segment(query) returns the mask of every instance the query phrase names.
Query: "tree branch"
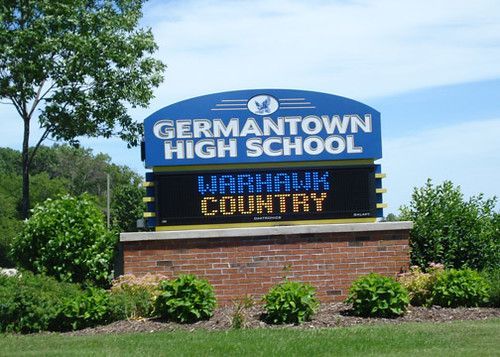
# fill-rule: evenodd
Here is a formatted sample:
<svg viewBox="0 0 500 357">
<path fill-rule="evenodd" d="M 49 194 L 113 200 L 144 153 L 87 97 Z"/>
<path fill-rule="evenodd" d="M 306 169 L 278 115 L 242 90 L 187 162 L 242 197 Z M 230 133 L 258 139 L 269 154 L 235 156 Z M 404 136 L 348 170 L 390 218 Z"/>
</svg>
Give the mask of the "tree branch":
<svg viewBox="0 0 500 357">
<path fill-rule="evenodd" d="M 28 114 L 28 115 L 31 119 L 31 117 L 36 107 L 40 101 L 40 95 L 42 90 L 45 83 L 45 80 L 43 80 L 39 87 L 34 99 L 33 102 L 32 106 Z"/>
<path fill-rule="evenodd" d="M 34 147 L 33 151 L 30 156 L 28 160 L 28 167 L 30 167 L 34 157 L 37 151 L 41 144 L 47 137 L 50 131 L 50 127 L 47 127 L 45 131 L 40 138 L 37 143 Z"/>
</svg>

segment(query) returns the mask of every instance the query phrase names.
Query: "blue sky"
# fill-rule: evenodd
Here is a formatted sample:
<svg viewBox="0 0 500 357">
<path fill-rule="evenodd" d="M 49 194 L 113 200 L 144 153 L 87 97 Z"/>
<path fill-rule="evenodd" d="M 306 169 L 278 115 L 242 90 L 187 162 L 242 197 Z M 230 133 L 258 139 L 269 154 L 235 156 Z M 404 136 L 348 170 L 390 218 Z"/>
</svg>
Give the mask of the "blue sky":
<svg viewBox="0 0 500 357">
<path fill-rule="evenodd" d="M 140 121 L 162 107 L 190 97 L 221 91 L 255 88 L 284 88 L 313 90 L 345 96 L 366 103 L 382 113 L 383 157 L 380 162 L 388 176 L 384 185 L 389 190 L 384 199 L 389 205 L 387 212 L 396 212 L 399 206 L 408 202 L 413 186 L 422 186 L 428 177 L 438 182 L 448 179 L 461 185 L 466 196 L 483 192 L 488 196 L 500 195 L 497 182 L 500 175 L 500 30 L 500 2 L 479 0 L 403 1 L 392 0 L 370 1 L 285 0 L 267 1 L 157 1 L 146 3 L 142 25 L 152 28 L 159 47 L 157 56 L 168 65 L 164 82 L 155 92 L 155 98 L 148 108 L 130 110 L 134 119 Z M 84 139 L 82 143 L 93 148 L 95 152 L 107 152 L 117 163 L 129 165 L 140 173 L 144 172 L 138 149 L 128 150 L 120 140 Z M 0 133 L 1 145 L 19 149 L 21 141 L 21 121 L 11 107 L 0 104 L 0 113 L 3 123 Z M 37 127 L 33 124 L 33 142 L 37 137 Z"/>
</svg>

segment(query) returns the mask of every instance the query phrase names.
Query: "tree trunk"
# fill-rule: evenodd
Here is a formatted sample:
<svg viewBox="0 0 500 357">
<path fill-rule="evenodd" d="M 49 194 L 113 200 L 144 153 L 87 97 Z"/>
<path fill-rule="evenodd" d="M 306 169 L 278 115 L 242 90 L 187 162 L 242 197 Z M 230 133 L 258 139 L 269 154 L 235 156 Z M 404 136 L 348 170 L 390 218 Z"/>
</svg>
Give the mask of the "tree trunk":
<svg viewBox="0 0 500 357">
<path fill-rule="evenodd" d="M 30 126 L 30 122 L 29 118 L 23 118 L 24 124 L 24 129 L 22 151 L 22 176 L 23 180 L 22 187 L 22 218 L 26 220 L 29 216 L 30 199 L 29 196 L 29 183 L 30 185 L 29 176 L 30 163 L 29 160 L 29 142 Z"/>
</svg>

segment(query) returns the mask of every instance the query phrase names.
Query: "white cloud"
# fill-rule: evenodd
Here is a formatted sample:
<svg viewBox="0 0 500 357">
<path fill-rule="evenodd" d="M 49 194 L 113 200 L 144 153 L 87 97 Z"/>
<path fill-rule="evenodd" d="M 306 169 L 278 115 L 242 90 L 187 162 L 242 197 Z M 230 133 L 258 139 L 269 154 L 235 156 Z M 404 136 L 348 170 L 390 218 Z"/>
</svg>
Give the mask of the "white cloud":
<svg viewBox="0 0 500 357">
<path fill-rule="evenodd" d="M 476 195 L 483 192 L 487 197 L 500 196 L 498 181 L 500 174 L 499 158 L 500 144 L 498 137 L 500 130 L 500 118 L 482 121 L 473 121 L 422 132 L 411 136 L 390 140 L 385 140 L 383 149 L 384 157 L 380 162 L 384 171 L 388 175 L 384 182 L 384 187 L 389 189 L 383 200 L 389 204 L 388 212 L 396 213 L 401 204 L 408 204 L 411 198 L 412 188 L 423 186 L 428 178 L 432 179 L 435 184 L 440 183 L 445 180 L 451 180 L 454 184 L 459 185 L 466 196 Z"/>
<path fill-rule="evenodd" d="M 154 2 L 146 8 L 146 18 L 151 24 L 160 48 L 158 56 L 168 64 L 166 83 L 157 91 L 156 107 L 201 94 L 232 89 L 277 87 L 311 89 L 362 99 L 418 88 L 456 83 L 500 76 L 500 7 L 497 1 L 423 1 L 413 2 L 392 0 L 344 2 L 338 1 L 297 1 L 289 0 L 267 1 L 210 1 Z"/>
</svg>

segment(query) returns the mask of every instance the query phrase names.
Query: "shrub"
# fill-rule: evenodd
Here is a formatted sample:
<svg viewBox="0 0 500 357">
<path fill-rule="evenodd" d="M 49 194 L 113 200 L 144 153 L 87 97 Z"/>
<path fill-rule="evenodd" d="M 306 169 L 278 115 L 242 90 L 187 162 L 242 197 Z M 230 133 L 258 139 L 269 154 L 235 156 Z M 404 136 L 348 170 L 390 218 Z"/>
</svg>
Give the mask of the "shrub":
<svg viewBox="0 0 500 357">
<path fill-rule="evenodd" d="M 482 275 L 488 283 L 490 288 L 489 291 L 489 305 L 495 307 L 500 307 L 500 268 L 496 267 L 498 268 L 486 270 L 482 272 Z"/>
<path fill-rule="evenodd" d="M 154 312 L 154 304 L 157 297 L 160 293 L 159 284 L 161 280 L 166 280 L 165 276 L 157 274 L 147 274 L 141 277 L 137 277 L 131 274 L 127 274 L 115 279 L 111 288 L 111 298 L 113 309 L 113 314 L 116 319 L 134 319 L 153 316 Z"/>
<path fill-rule="evenodd" d="M 409 293 L 410 303 L 415 306 L 429 306 L 432 302 L 432 289 L 438 275 L 443 272 L 444 265 L 431 263 L 431 265 L 427 270 L 427 272 L 423 272 L 421 268 L 417 266 L 413 266 L 410 268 L 410 272 L 399 275 L 398 280 Z"/>
<path fill-rule="evenodd" d="M 469 269 L 458 270 L 454 269 L 450 269 L 439 275 L 433 287 L 432 294 L 432 303 L 444 307 L 473 306 L 485 305 L 488 301 L 489 286 L 486 280 L 476 271 Z"/>
<path fill-rule="evenodd" d="M 130 232 L 137 231 L 137 220 L 143 217 L 143 213 L 145 210 L 145 205 L 143 202 L 143 198 L 145 195 L 145 189 L 129 183 L 117 186 L 113 191 L 113 201 L 111 206 L 113 222 L 113 226 L 121 232 Z"/>
<path fill-rule="evenodd" d="M 31 217 L 25 224 L 21 234 L 17 237 L 12 246 L 12 254 L 21 266 L 34 272 L 53 276 L 60 280 L 78 283 L 87 282 L 102 286 L 108 286 L 112 267 L 112 262 L 116 240 L 116 235 L 108 232 L 105 226 L 102 214 L 87 194 L 77 197 L 64 196 L 56 200 L 49 199 L 34 209 Z"/>
<path fill-rule="evenodd" d="M 264 307 L 267 313 L 267 320 L 272 323 L 276 324 L 287 323 L 301 323 L 310 319 L 318 307 L 319 303 L 315 296 L 315 290 L 311 285 L 299 282 L 286 281 L 271 288 L 269 292 L 262 298 L 265 303 Z"/>
<path fill-rule="evenodd" d="M 410 220 L 414 222 L 414 226 L 410 233 L 411 255 L 412 264 L 425 267 L 431 262 L 438 262 L 443 264 L 448 268 L 458 268 L 466 267 L 477 269 L 491 268 L 496 266 L 500 260 L 500 214 L 494 211 L 496 203 L 496 198 L 484 199 L 481 194 L 466 201 L 459 187 L 455 187 L 449 180 L 435 187 L 429 179 L 425 186 L 414 190 L 410 206 L 402 206 L 400 218 L 404 220 Z"/>
<path fill-rule="evenodd" d="M 393 317 L 402 315 L 406 310 L 409 303 L 409 298 L 407 290 L 398 282 L 391 278 L 382 276 L 375 273 L 370 274 L 359 278 L 353 282 L 346 302 L 351 303 L 354 314 L 361 316 Z"/>
<path fill-rule="evenodd" d="M 80 289 L 76 284 L 60 283 L 53 278 L 40 275 L 34 275 L 29 272 L 23 272 L 11 278 L 0 274 L 0 331 L 28 333 L 36 332 L 47 330 L 60 311 L 60 307 L 65 299 L 71 300 L 82 294 Z"/>
<path fill-rule="evenodd" d="M 112 310 L 109 295 L 105 290 L 93 287 L 89 287 L 81 293 L 74 297 L 64 299 L 58 313 L 48 328 L 52 330 L 62 331 L 71 330 L 76 330 L 88 327 L 92 327 L 108 323 L 112 321 Z"/>
<path fill-rule="evenodd" d="M 162 317 L 171 320 L 182 323 L 189 323 L 210 318 L 213 314 L 216 304 L 216 300 L 213 288 L 206 280 L 200 279 L 193 275 L 179 275 L 178 279 L 160 282 L 160 294 L 157 298 L 155 303 L 156 313 Z"/>
</svg>

